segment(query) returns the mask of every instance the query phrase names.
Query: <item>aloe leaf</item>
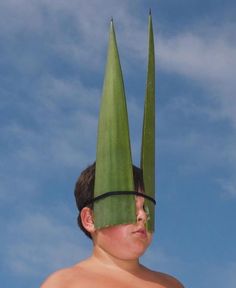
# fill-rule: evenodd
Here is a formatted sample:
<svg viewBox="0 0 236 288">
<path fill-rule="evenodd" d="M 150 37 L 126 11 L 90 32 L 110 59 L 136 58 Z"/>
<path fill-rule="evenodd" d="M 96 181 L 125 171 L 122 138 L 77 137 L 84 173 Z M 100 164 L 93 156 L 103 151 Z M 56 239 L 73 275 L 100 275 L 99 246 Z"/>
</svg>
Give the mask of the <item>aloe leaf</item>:
<svg viewBox="0 0 236 288">
<path fill-rule="evenodd" d="M 143 173 L 145 192 L 149 197 L 155 198 L 155 61 L 154 38 L 153 33 L 152 18 L 150 13 L 149 17 L 148 38 L 148 58 L 147 81 L 146 86 L 145 105 L 144 109 L 143 130 L 142 140 L 141 159 L 141 166 Z M 150 232 L 154 232 L 155 220 L 155 207 L 153 203 L 149 200 L 145 199 L 145 206 L 148 211 L 149 215 L 147 223 L 147 228 Z"/>
<path fill-rule="evenodd" d="M 125 97 L 125 92 L 115 33 L 113 21 L 111 21 L 109 37 L 108 53 L 103 88 L 98 127 L 95 183 L 94 194 L 95 197 L 111 191 L 134 191 L 134 185 L 130 144 L 127 109 Z M 136 223 L 135 200 L 135 195 L 119 195 L 104 198 L 94 203 L 95 227 L 100 228 L 121 224 Z"/>
</svg>

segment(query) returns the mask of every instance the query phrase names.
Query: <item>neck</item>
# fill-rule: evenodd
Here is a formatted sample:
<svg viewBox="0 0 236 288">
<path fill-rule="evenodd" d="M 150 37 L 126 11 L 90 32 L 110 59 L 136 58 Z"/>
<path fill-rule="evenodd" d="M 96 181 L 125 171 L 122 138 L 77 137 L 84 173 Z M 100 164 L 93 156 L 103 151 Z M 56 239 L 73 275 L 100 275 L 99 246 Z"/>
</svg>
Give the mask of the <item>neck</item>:
<svg viewBox="0 0 236 288">
<path fill-rule="evenodd" d="M 93 254 L 91 258 L 99 264 L 102 265 L 106 266 L 110 268 L 117 269 L 129 272 L 134 272 L 139 270 L 141 266 L 139 262 L 139 259 L 121 259 L 115 256 L 110 254 L 106 251 L 104 250 L 100 247 L 95 245 L 93 250 Z"/>
</svg>

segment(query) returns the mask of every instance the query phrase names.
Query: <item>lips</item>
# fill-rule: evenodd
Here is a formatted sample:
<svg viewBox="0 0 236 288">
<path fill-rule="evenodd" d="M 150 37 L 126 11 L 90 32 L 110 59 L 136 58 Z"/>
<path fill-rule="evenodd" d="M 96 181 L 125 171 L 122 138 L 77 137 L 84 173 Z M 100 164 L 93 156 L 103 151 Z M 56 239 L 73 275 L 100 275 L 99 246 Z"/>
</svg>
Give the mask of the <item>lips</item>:
<svg viewBox="0 0 236 288">
<path fill-rule="evenodd" d="M 146 238 L 147 237 L 147 233 L 145 228 L 140 228 L 136 230 L 132 233 L 142 238 Z"/>
</svg>

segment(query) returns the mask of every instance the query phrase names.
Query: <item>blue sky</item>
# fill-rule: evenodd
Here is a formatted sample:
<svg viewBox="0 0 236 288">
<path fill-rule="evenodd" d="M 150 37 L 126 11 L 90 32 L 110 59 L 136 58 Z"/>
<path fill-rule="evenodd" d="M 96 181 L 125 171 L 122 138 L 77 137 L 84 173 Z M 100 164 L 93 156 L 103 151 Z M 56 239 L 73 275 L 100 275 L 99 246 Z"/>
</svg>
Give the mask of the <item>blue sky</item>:
<svg viewBox="0 0 236 288">
<path fill-rule="evenodd" d="M 125 84 L 132 142 L 133 160 L 138 166 L 139 160 L 146 69 L 148 9 L 152 8 L 156 45 L 157 87 L 157 195 L 158 201 L 156 217 L 157 226 L 153 244 L 142 259 L 143 263 L 155 270 L 163 271 L 176 276 L 189 288 L 231 288 L 236 286 L 236 232 L 235 228 L 236 206 L 236 154 L 235 150 L 236 132 L 236 91 L 235 70 L 236 64 L 235 11 L 236 5 L 234 1 L 186 0 L 176 1 L 164 0 L 137 1 L 111 0 L 49 0 L 2 0 L 0 4 L 0 152 L 0 240 L 0 263 L 1 287 L 7 288 L 20 287 L 37 287 L 48 274 L 62 267 L 69 266 L 90 255 L 91 244 L 76 227 L 77 214 L 73 194 L 74 184 L 82 169 L 95 160 L 97 120 L 105 66 L 110 17 L 114 19 Z"/>
</svg>

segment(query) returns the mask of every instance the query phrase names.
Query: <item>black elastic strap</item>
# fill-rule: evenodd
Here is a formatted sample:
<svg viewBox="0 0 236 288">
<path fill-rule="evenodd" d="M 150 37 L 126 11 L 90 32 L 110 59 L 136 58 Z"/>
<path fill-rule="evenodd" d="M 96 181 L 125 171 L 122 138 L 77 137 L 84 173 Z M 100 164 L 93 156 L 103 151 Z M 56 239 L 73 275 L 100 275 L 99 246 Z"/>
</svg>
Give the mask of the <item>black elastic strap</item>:
<svg viewBox="0 0 236 288">
<path fill-rule="evenodd" d="M 96 201 L 106 198 L 110 196 L 123 195 L 133 195 L 140 196 L 149 200 L 154 203 L 155 206 L 156 204 L 156 203 L 155 199 L 143 193 L 135 191 L 113 191 L 111 192 L 107 192 L 92 199 L 86 202 L 83 206 L 84 207 L 95 202 Z"/>
</svg>

